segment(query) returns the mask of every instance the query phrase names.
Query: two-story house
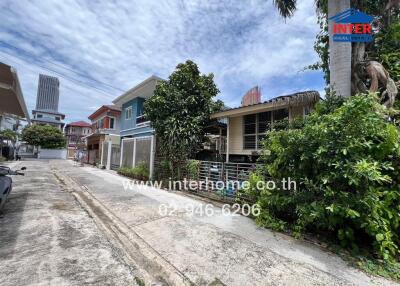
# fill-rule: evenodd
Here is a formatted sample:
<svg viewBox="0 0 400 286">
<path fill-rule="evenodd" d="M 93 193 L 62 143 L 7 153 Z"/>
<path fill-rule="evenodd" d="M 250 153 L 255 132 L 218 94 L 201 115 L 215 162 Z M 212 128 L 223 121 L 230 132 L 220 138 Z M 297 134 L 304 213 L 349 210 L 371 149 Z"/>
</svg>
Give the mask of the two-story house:
<svg viewBox="0 0 400 286">
<path fill-rule="evenodd" d="M 219 148 L 220 155 L 225 158 L 226 162 L 250 162 L 254 161 L 259 157 L 262 147 L 261 142 L 265 137 L 267 132 L 274 126 L 274 122 L 280 121 L 284 119 L 292 120 L 297 117 L 303 117 L 309 114 L 321 97 L 317 91 L 305 91 L 273 98 L 267 101 L 224 110 L 211 115 L 211 119 L 216 119 L 220 123 L 219 128 L 219 133 L 222 141 L 220 145 L 224 147 Z"/>
<path fill-rule="evenodd" d="M 61 130 L 62 131 L 64 127 L 65 123 L 62 121 L 65 119 L 65 115 L 57 111 L 45 110 L 32 110 L 32 114 L 33 116 L 32 120 L 32 124 L 43 125 L 50 125 L 55 127 Z"/>
<path fill-rule="evenodd" d="M 143 108 L 145 100 L 153 95 L 156 86 L 162 79 L 153 75 L 126 92 L 114 100 L 113 103 L 121 108 L 121 128 L 120 132 L 121 140 L 121 154 L 120 165 L 132 167 L 140 163 L 146 164 L 149 170 L 151 176 L 153 171 L 155 147 L 155 141 L 154 130 L 151 128 L 150 123 L 143 115 Z"/>
<path fill-rule="evenodd" d="M 120 158 L 119 155 L 120 135 L 119 137 L 120 129 L 120 124 L 121 108 L 115 105 L 103 105 L 89 116 L 88 119 L 90 119 L 92 128 L 92 134 L 86 138 L 87 140 L 87 162 L 93 164 L 97 162 L 108 168 L 114 167 L 118 167 Z M 111 157 L 107 156 L 109 152 Z"/>
<path fill-rule="evenodd" d="M 67 155 L 68 158 L 72 158 L 76 155 L 75 154 L 78 149 L 83 149 L 85 145 L 85 137 L 91 134 L 92 132 L 91 124 L 87 122 L 83 121 L 78 121 L 76 122 L 72 122 L 66 125 L 65 130 L 65 134 L 67 141 L 67 146 L 68 150 Z"/>
</svg>

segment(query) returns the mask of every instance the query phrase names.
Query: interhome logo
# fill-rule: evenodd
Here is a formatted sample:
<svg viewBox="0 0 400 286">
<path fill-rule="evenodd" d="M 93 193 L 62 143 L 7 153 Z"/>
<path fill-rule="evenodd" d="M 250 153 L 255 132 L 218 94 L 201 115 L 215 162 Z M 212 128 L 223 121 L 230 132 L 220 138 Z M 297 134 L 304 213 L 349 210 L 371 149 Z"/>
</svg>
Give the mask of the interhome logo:
<svg viewBox="0 0 400 286">
<path fill-rule="evenodd" d="M 349 9 L 330 18 L 333 22 L 333 41 L 338 42 L 372 42 L 372 28 L 371 24 L 373 20 L 373 17 L 366 14 L 355 9 Z"/>
</svg>

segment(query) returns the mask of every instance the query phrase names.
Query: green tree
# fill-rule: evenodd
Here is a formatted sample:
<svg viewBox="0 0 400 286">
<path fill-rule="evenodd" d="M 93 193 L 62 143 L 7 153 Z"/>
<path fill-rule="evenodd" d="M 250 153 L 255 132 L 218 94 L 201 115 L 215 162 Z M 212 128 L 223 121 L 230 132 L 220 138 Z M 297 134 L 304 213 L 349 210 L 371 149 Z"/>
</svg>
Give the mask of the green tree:
<svg viewBox="0 0 400 286">
<path fill-rule="evenodd" d="M 62 132 L 57 128 L 50 125 L 32 125 L 24 128 L 22 132 L 22 140 L 25 141 L 29 144 L 35 146 L 41 146 L 42 148 L 53 149 L 57 149 L 65 147 L 66 141 Z"/>
<path fill-rule="evenodd" d="M 14 149 L 15 147 L 15 145 L 18 138 L 18 133 L 14 131 L 9 129 L 5 129 L 5 130 L 0 131 L 0 158 L 2 154 L 3 142 L 4 141 L 10 141 L 12 145 Z"/>
<path fill-rule="evenodd" d="M 263 159 L 266 172 L 278 180 L 289 177 L 298 184 L 296 189 L 287 189 L 263 190 L 259 198 L 259 203 L 262 210 L 259 220 L 260 224 L 278 229 L 287 227 L 296 232 L 309 231 L 336 235 L 337 239 L 345 246 L 356 249 L 360 246 L 372 246 L 379 255 L 385 259 L 399 257 L 400 231 L 400 191 L 400 131 L 387 118 L 388 110 L 378 103 L 377 97 L 371 93 L 352 97 L 343 103 L 337 102 L 334 98 L 320 104 L 315 111 L 306 119 L 302 128 L 291 128 L 287 130 L 270 132 L 265 142 Z"/>
<path fill-rule="evenodd" d="M 15 143 L 17 140 L 18 136 L 17 132 L 14 131 L 9 129 L 5 129 L 5 130 L 0 131 L 0 138 L 1 140 L 12 141 L 10 142 Z"/>
<path fill-rule="evenodd" d="M 161 154 L 170 160 L 172 164 L 171 168 L 175 171 L 180 162 L 189 158 L 197 151 L 204 138 L 204 128 L 209 121 L 210 114 L 222 107 L 221 102 L 216 102 L 212 99 L 217 95 L 219 91 L 213 79 L 213 74 L 204 75 L 200 73 L 198 66 L 193 62 L 189 60 L 176 66 L 176 69 L 169 77 L 167 81 L 162 82 L 157 85 L 153 96 L 146 101 L 144 109 L 146 118 L 150 120 L 152 126 L 155 130 L 159 143 Z"/>
</svg>

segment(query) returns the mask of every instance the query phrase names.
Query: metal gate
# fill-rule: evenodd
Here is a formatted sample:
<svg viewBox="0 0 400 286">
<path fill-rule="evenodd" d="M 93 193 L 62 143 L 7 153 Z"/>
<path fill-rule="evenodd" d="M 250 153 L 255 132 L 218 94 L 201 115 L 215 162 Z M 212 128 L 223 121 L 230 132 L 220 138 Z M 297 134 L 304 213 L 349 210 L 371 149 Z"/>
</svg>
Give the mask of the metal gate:
<svg viewBox="0 0 400 286">
<path fill-rule="evenodd" d="M 121 145 L 121 150 L 120 163 L 121 167 L 134 167 L 139 165 L 137 164 L 144 164 L 148 169 L 151 177 L 153 171 L 153 167 L 155 144 L 154 136 L 147 136 L 145 137 L 131 138 L 123 139 Z"/>
<path fill-rule="evenodd" d="M 106 142 L 102 142 L 102 150 L 101 165 L 103 166 L 107 166 L 108 152 L 108 144 L 110 143 Z"/>
<path fill-rule="evenodd" d="M 121 163 L 121 167 L 132 167 L 133 165 L 133 161 L 134 143 L 134 139 L 132 138 L 128 139 L 123 139 L 122 142 L 122 146 Z"/>
<path fill-rule="evenodd" d="M 113 144 L 111 148 L 111 161 L 110 165 L 111 169 L 115 169 L 119 168 L 120 164 L 120 146 L 116 144 Z"/>
<path fill-rule="evenodd" d="M 134 165 L 136 166 L 139 164 L 143 164 L 147 167 L 148 171 L 150 169 L 151 151 L 151 139 L 150 137 L 147 137 L 143 138 L 137 138 L 136 141 L 136 146 L 134 159 L 135 159 Z"/>
<path fill-rule="evenodd" d="M 237 190 L 237 185 L 242 182 L 248 180 L 250 173 L 256 169 L 257 165 L 253 163 L 235 163 L 229 162 L 229 163 L 206 161 L 198 161 L 198 176 L 199 180 L 203 181 L 207 181 L 211 183 L 211 189 L 207 187 L 206 189 L 200 187 L 200 190 L 204 191 L 217 192 L 225 196 L 230 197 L 234 197 Z M 217 187 L 217 181 L 221 181 L 225 183 L 225 188 L 221 189 Z"/>
</svg>

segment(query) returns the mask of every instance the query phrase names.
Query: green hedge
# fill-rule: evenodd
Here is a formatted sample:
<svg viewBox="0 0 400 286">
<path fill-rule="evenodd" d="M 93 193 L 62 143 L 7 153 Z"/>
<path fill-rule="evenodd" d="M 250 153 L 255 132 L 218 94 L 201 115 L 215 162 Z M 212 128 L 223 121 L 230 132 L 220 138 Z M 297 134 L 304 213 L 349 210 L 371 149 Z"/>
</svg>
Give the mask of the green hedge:
<svg viewBox="0 0 400 286">
<path fill-rule="evenodd" d="M 261 179 L 260 175 L 254 175 L 251 181 L 252 185 L 247 192 L 250 197 L 255 197 L 261 208 L 261 214 L 257 220 L 260 225 L 279 230 L 290 230 L 299 235 L 304 232 L 313 232 L 336 238 L 344 246 L 357 251 L 361 248 L 373 249 L 376 255 L 387 260 L 399 259 L 400 228 L 400 131 L 388 120 L 389 113 L 379 102 L 374 94 L 353 96 L 339 107 L 330 112 L 326 110 L 328 105 L 333 103 L 331 99 L 321 104 L 305 121 L 302 127 L 270 132 L 264 143 L 264 154 L 261 159 L 265 162 L 262 172 L 266 172 L 278 181 L 289 177 L 298 183 L 297 189 L 288 190 L 280 189 L 254 191 L 255 179 Z"/>
<path fill-rule="evenodd" d="M 140 162 L 137 166 L 133 168 L 131 167 L 122 167 L 117 170 L 118 173 L 120 174 L 134 179 L 146 181 L 149 180 L 149 171 L 147 166 L 145 162 Z"/>
</svg>

